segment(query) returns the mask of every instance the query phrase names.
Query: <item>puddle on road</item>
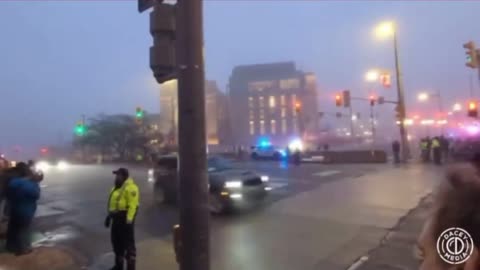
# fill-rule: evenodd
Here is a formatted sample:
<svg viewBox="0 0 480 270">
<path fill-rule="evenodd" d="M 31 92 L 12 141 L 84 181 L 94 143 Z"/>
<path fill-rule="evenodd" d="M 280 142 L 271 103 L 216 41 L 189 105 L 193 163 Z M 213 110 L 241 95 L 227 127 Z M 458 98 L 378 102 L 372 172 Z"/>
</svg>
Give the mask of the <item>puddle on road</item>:
<svg viewBox="0 0 480 270">
<path fill-rule="evenodd" d="M 32 245 L 35 246 L 42 246 L 55 245 L 56 243 L 72 239 L 78 236 L 73 227 L 69 226 L 65 226 L 57 229 L 53 231 L 47 232 L 42 233 L 38 232 L 33 233 L 32 238 Z"/>
</svg>

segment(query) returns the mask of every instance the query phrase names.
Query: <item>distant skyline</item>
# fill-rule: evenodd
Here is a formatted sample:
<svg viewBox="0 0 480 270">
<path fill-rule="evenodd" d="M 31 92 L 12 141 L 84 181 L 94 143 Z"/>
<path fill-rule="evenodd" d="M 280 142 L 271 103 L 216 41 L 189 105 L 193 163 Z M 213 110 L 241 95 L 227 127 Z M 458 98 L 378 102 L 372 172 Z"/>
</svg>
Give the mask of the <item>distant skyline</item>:
<svg viewBox="0 0 480 270">
<path fill-rule="evenodd" d="M 372 67 L 393 68 L 392 41 L 376 41 L 371 31 L 377 23 L 386 20 L 395 20 L 398 25 L 399 44 L 409 109 L 430 108 L 415 102 L 416 93 L 422 90 L 443 92 L 446 107 L 468 96 L 470 70 L 465 67 L 465 55 L 461 44 L 473 39 L 480 46 L 480 25 L 477 18 L 480 2 L 472 1 L 393 1 L 205 1 L 205 42 L 207 79 L 216 80 L 223 91 L 233 67 L 237 65 L 286 61 L 295 61 L 299 69 L 313 72 L 317 75 L 321 109 L 333 110 L 332 92 L 350 88 L 355 95 L 366 95 L 370 87 L 363 80 L 365 72 Z M 0 84 L 2 96 L 0 100 L 0 123 L 2 127 L 0 149 L 17 145 L 30 149 L 43 145 L 56 144 L 61 136 L 66 140 L 71 138 L 73 127 L 82 114 L 93 116 L 99 113 L 133 113 L 139 104 L 148 111 L 159 112 L 159 86 L 155 84 L 148 65 L 148 49 L 152 42 L 148 29 L 148 14 L 137 14 L 135 1 L 1 1 L 0 6 Z M 478 76 L 474 74 L 475 95 L 479 97 Z M 394 85 L 385 95 L 394 98 Z M 384 108 L 389 114 L 394 109 Z"/>
</svg>

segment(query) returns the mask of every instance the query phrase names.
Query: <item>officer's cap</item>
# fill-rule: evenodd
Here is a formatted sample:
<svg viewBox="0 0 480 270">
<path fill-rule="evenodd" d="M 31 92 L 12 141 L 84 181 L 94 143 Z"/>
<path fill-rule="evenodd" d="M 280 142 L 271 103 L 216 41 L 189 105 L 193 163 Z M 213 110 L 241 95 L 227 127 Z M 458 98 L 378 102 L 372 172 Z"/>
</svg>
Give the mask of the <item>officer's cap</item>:
<svg viewBox="0 0 480 270">
<path fill-rule="evenodd" d="M 113 170 L 113 174 L 122 176 L 127 177 L 129 177 L 129 171 L 125 168 L 120 168 L 118 169 L 114 171 Z"/>
</svg>

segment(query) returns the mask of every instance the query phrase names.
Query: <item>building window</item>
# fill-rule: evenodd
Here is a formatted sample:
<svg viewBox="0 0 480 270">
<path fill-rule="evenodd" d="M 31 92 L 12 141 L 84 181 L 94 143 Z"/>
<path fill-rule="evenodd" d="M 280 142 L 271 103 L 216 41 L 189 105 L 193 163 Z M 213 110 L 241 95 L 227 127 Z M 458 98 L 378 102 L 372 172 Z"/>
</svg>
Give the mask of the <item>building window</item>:
<svg viewBox="0 0 480 270">
<path fill-rule="evenodd" d="M 252 110 L 249 111 L 250 120 L 253 120 L 254 118 L 254 111 Z"/>
<path fill-rule="evenodd" d="M 285 106 L 286 104 L 286 102 L 285 95 L 281 95 L 280 98 L 280 102 L 281 106 Z"/>
<path fill-rule="evenodd" d="M 249 124 L 250 135 L 254 135 L 255 133 L 255 128 L 254 121 L 250 121 Z"/>
<path fill-rule="evenodd" d="M 251 91 L 263 91 L 264 89 L 268 89 L 273 87 L 274 85 L 274 81 L 258 81 L 256 82 L 250 82 L 248 85 L 248 89 Z"/>
<path fill-rule="evenodd" d="M 264 120 L 260 120 L 260 133 L 261 135 L 265 134 L 265 124 Z"/>
<path fill-rule="evenodd" d="M 260 115 L 260 117 L 258 118 L 263 119 L 265 118 L 265 114 L 264 109 L 260 109 L 259 117 Z"/>
<path fill-rule="evenodd" d="M 284 118 L 286 117 L 287 110 L 284 106 L 282 109 L 281 107 L 281 117 Z"/>
<path fill-rule="evenodd" d="M 269 107 L 271 108 L 275 108 L 276 104 L 275 96 L 270 96 L 269 99 Z"/>
<path fill-rule="evenodd" d="M 253 97 L 249 97 L 249 107 L 252 108 L 254 107 L 254 101 Z"/>
<path fill-rule="evenodd" d="M 299 89 L 300 87 L 300 81 L 297 79 L 283 79 L 285 80 L 280 80 L 279 85 L 281 90 L 282 89 L 286 90 L 291 89 Z"/>
<path fill-rule="evenodd" d="M 265 97 L 261 96 L 259 98 L 259 107 L 263 108 L 264 106 L 264 98 Z"/>
<path fill-rule="evenodd" d="M 282 133 L 285 134 L 287 133 L 287 120 L 284 118 L 283 117 L 281 124 Z"/>
<path fill-rule="evenodd" d="M 270 122 L 271 128 L 271 134 L 276 134 L 276 122 L 275 120 L 271 120 Z"/>
</svg>

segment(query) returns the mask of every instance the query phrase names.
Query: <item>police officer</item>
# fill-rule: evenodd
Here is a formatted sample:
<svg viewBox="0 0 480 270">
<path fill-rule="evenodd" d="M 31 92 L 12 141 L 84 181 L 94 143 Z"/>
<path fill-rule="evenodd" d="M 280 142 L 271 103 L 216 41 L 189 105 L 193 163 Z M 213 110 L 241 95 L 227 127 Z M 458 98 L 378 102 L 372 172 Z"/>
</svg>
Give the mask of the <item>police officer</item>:
<svg viewBox="0 0 480 270">
<path fill-rule="evenodd" d="M 108 203 L 108 215 L 105 221 L 105 225 L 107 228 L 111 226 L 111 241 L 115 257 L 115 266 L 110 270 L 123 270 L 124 260 L 127 264 L 127 270 L 135 270 L 136 250 L 134 236 L 134 223 L 138 208 L 139 202 L 139 190 L 133 179 L 129 175 L 128 169 L 120 168 L 112 173 L 116 175 L 115 184 L 110 193 Z"/>
<path fill-rule="evenodd" d="M 441 150 L 441 146 L 440 139 L 437 137 L 435 137 L 432 141 L 431 147 L 432 147 L 434 162 L 436 165 L 440 165 L 441 163 L 441 154 L 442 154 Z"/>
</svg>

